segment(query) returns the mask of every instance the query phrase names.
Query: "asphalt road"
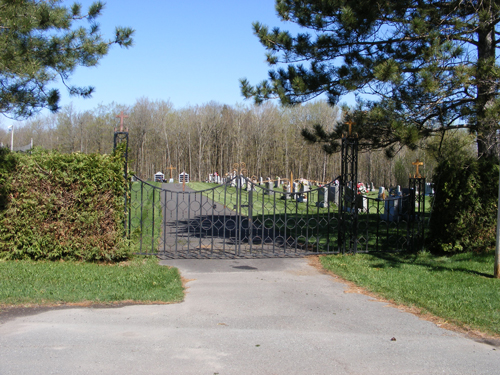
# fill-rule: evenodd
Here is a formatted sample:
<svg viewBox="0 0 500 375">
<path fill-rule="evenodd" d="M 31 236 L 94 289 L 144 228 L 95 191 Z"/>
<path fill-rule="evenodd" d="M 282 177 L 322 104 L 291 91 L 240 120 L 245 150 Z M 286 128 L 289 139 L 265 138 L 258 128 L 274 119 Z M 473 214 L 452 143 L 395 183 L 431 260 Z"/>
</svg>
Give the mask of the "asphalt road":
<svg viewBox="0 0 500 375">
<path fill-rule="evenodd" d="M 485 340 L 479 341 L 445 329 L 362 294 L 346 293 L 347 286 L 329 275 L 320 272 L 305 259 L 281 259 L 257 260 L 166 260 L 167 264 L 179 267 L 183 276 L 189 279 L 185 301 L 179 304 L 112 308 L 77 308 L 43 311 L 32 315 L 20 309 L 19 315 L 0 314 L 0 374 L 221 374 L 498 374 L 500 370 L 500 347 L 498 342 Z"/>
</svg>

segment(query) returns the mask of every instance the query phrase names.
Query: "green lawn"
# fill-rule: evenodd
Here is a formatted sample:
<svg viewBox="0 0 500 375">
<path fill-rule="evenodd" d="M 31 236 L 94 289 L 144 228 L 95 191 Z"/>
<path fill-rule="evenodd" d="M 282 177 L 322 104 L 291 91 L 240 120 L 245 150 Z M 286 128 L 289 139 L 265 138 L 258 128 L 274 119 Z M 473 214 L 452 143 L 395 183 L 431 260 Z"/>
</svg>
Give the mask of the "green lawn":
<svg viewBox="0 0 500 375">
<path fill-rule="evenodd" d="M 181 279 L 177 269 L 158 265 L 157 258 L 142 258 L 138 257 L 126 262 L 111 264 L 100 264 L 80 262 L 18 261 L 0 261 L 0 305 L 78 303 L 84 302 L 97 303 L 105 303 L 125 301 L 130 301 L 146 303 L 157 302 L 178 302 L 183 300 L 183 289 Z"/>
<path fill-rule="evenodd" d="M 332 255 L 321 257 L 321 263 L 328 270 L 367 289 L 399 304 L 414 306 L 464 328 L 477 329 L 490 334 L 500 335 L 500 280 L 493 278 L 494 253 L 481 255 L 473 254 L 460 254 L 448 257 L 436 257 L 426 253 L 409 255 L 401 253 L 397 254 L 370 253 L 353 255 Z"/>
<path fill-rule="evenodd" d="M 331 217 L 339 210 L 335 205 L 325 208 L 317 208 L 318 195 L 317 191 L 308 193 L 308 201 L 300 203 L 293 199 L 280 199 L 284 194 L 274 194 L 266 195 L 265 190 L 257 186 L 251 195 L 244 189 L 240 190 L 232 187 L 222 185 L 202 183 L 190 183 L 189 187 L 198 191 L 205 190 L 202 194 L 216 202 L 224 205 L 228 208 L 234 210 L 238 209 L 244 216 L 251 216 L 255 229 L 263 226 L 268 229 L 275 228 L 282 237 L 289 239 L 296 239 L 299 246 L 303 246 L 307 243 L 311 251 L 336 251 L 337 232 L 332 227 L 327 225 L 329 216 Z M 276 192 L 283 193 L 283 188 L 275 188 Z M 207 190 L 214 187 L 216 190 Z"/>
<path fill-rule="evenodd" d="M 160 194 L 161 190 L 161 183 L 153 182 L 144 183 L 137 181 L 132 183 L 131 187 L 129 204 L 130 206 L 130 213 L 127 224 L 128 228 L 128 234 L 131 241 L 131 250 L 136 253 L 149 252 L 151 248 L 156 248 L 159 240 L 162 226 L 162 210 L 163 206 L 161 200 Z"/>
<path fill-rule="evenodd" d="M 257 190 L 252 193 L 251 215 L 256 228 L 262 224 L 268 228 L 274 227 L 283 237 L 296 239 L 299 244 L 307 244 L 314 251 L 325 251 L 334 252 L 338 250 L 338 207 L 332 203 L 328 208 L 315 207 L 319 197 L 317 191 L 308 193 L 308 203 L 300 203 L 292 199 L 286 200 L 280 199 L 281 194 L 265 195 L 263 189 L 257 186 Z M 358 216 L 359 251 L 392 250 L 406 250 L 408 245 L 408 230 L 416 227 L 416 223 L 405 220 L 398 222 L 383 221 L 381 218 L 384 212 L 384 201 L 375 200 L 379 193 L 374 192 L 368 194 L 369 202 L 368 212 L 360 212 Z M 241 213 L 245 216 L 249 215 L 249 193 L 244 189 L 240 190 L 222 185 L 193 182 L 188 185 L 193 189 L 199 191 L 204 191 L 204 195 L 217 202 L 223 204 L 230 209 L 241 206 Z M 425 218 L 428 219 L 431 201 L 427 196 L 425 200 L 426 211 Z M 413 246 L 419 247 L 419 243 L 414 242 Z M 273 189 L 281 193 L 282 189 Z M 216 187 L 216 190 L 205 190 Z"/>
</svg>

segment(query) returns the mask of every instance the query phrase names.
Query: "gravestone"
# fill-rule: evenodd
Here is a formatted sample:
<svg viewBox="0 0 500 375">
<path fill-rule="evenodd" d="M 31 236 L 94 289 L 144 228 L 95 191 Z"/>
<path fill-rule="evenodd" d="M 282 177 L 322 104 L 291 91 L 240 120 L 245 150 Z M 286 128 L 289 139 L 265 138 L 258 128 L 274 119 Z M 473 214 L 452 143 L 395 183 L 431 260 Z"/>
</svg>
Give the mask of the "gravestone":
<svg viewBox="0 0 500 375">
<path fill-rule="evenodd" d="M 301 183 L 300 188 L 300 192 L 303 193 L 307 193 L 310 189 L 309 190 L 309 186 L 308 184 L 304 182 L 305 183 Z"/>
<path fill-rule="evenodd" d="M 316 207 L 324 208 L 328 207 L 328 188 L 324 187 L 323 188 L 319 188 L 318 193 L 318 200 L 316 203 Z"/>
<path fill-rule="evenodd" d="M 352 188 L 347 186 L 344 190 L 344 194 L 343 199 L 345 207 L 347 212 L 352 212 L 353 209 L 355 205 L 357 197 L 357 193 L 356 192 L 357 188 L 353 189 Z"/>
<path fill-rule="evenodd" d="M 379 199 L 385 199 L 385 188 L 383 187 L 379 187 L 378 198 Z"/>
<path fill-rule="evenodd" d="M 185 173 L 187 172 L 181 172 L 183 173 L 179 174 L 179 183 L 189 183 L 189 174 Z"/>
<path fill-rule="evenodd" d="M 307 202 L 308 197 L 307 194 L 309 192 L 309 188 L 308 184 L 305 181 L 300 184 L 299 191 L 300 193 L 297 199 L 298 202 Z"/>
<path fill-rule="evenodd" d="M 308 199 L 307 193 L 309 190 L 309 186 L 304 182 L 300 183 L 299 192 L 300 193 L 297 198 L 297 202 L 307 202 L 307 197 Z"/>
<path fill-rule="evenodd" d="M 399 197 L 388 197 L 385 199 L 384 206 L 384 214 L 381 215 L 381 219 L 385 221 L 389 221 L 390 222 L 399 220 L 399 218 L 401 207 L 401 198 Z"/>
<path fill-rule="evenodd" d="M 264 194 L 266 195 L 270 195 L 272 190 L 273 190 L 273 185 L 272 181 L 268 180 L 265 185 L 266 189 L 264 190 Z"/>
<path fill-rule="evenodd" d="M 335 205 L 339 205 L 340 186 L 336 185 L 332 185 L 329 187 L 329 191 L 327 195 L 328 196 L 328 200 L 329 202 L 333 202 Z"/>
<path fill-rule="evenodd" d="M 164 174 L 160 172 L 157 172 L 154 176 L 154 181 L 157 182 L 163 182 L 164 180 Z"/>
<path fill-rule="evenodd" d="M 361 194 L 359 194 L 356 196 L 357 202 L 357 206 L 358 212 L 368 213 L 368 201 L 367 197 Z"/>
<path fill-rule="evenodd" d="M 298 184 L 295 182 L 292 183 L 292 188 L 291 193 L 292 191 L 292 197 L 293 199 L 297 199 L 298 195 L 297 193 L 298 189 Z"/>
<path fill-rule="evenodd" d="M 285 200 L 287 200 L 291 198 L 291 195 L 286 193 L 290 193 L 290 185 L 284 184 L 283 185 L 283 193 L 280 199 Z"/>
</svg>

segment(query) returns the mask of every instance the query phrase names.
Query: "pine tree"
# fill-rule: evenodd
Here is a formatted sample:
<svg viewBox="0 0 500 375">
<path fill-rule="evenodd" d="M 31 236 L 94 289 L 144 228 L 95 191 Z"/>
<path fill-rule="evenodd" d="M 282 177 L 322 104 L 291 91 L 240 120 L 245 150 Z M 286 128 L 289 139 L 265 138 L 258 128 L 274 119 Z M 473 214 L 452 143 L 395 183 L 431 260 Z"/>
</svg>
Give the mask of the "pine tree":
<svg viewBox="0 0 500 375">
<path fill-rule="evenodd" d="M 48 108 L 53 112 L 57 111 L 60 95 L 58 90 L 50 87 L 50 84 L 59 79 L 65 84 L 71 95 L 87 97 L 93 93 L 93 87 L 78 87 L 66 85 L 67 80 L 78 66 L 90 67 L 97 65 L 100 59 L 107 54 L 110 46 L 116 44 L 125 47 L 131 46 L 133 30 L 129 28 L 116 28 L 115 39 L 107 40 L 102 38 L 96 19 L 100 16 L 104 6 L 101 2 L 93 3 L 86 14 L 82 14 L 81 5 L 76 3 L 69 8 L 63 6 L 61 0 L 0 0 L 0 113 L 16 118 L 26 118 L 44 108 Z M 83 27 L 80 23 L 87 23 Z"/>
<path fill-rule="evenodd" d="M 492 0 L 474 1 L 418 0 L 276 0 L 276 8 L 282 20 L 296 23 L 309 31 L 293 35 L 277 28 L 272 30 L 259 23 L 253 23 L 254 31 L 267 50 L 267 61 L 271 66 L 276 65 L 278 69 L 269 71 L 269 79 L 253 87 L 245 78 L 241 80 L 242 93 L 247 98 L 253 97 L 256 102 L 278 97 L 283 104 L 300 103 L 326 94 L 330 103 L 335 104 L 341 96 L 349 92 L 375 94 L 379 100 L 360 104 L 347 118 L 355 123 L 354 130 L 362 135 L 365 146 L 371 148 L 388 147 L 405 144 L 413 148 L 421 138 L 443 133 L 450 129 L 467 128 L 478 137 L 478 155 L 494 156 L 500 106 L 498 97 L 500 70 L 496 60 L 497 40 L 497 26 L 500 21 L 500 4 Z M 345 126 L 335 133 L 326 134 L 318 128 L 305 134 L 311 140 L 329 141 L 333 150 L 340 133 L 346 130 Z"/>
</svg>

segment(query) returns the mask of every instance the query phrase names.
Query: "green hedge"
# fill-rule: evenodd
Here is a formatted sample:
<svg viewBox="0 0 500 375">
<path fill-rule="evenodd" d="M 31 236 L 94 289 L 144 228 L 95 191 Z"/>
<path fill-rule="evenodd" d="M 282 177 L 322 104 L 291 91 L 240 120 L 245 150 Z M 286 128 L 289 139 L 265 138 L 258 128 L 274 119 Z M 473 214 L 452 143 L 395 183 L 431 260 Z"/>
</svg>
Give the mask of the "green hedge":
<svg viewBox="0 0 500 375">
<path fill-rule="evenodd" d="M 497 159 L 478 159 L 474 156 L 466 155 L 451 155 L 439 163 L 434 176 L 435 186 L 435 199 L 430 226 L 430 249 L 436 252 L 485 252 L 494 248 L 496 237 L 496 230 L 499 172 Z"/>
<path fill-rule="evenodd" d="M 7 259 L 69 259 L 91 261 L 116 261 L 128 258 L 129 254 L 127 243 L 123 237 L 123 227 L 124 213 L 123 206 L 126 183 L 123 177 L 123 161 L 121 152 L 114 155 L 82 154 L 62 154 L 58 152 L 35 149 L 31 155 L 21 154 L 13 154 L 2 148 L 0 152 L 0 257 Z"/>
</svg>

